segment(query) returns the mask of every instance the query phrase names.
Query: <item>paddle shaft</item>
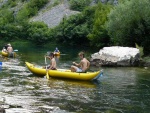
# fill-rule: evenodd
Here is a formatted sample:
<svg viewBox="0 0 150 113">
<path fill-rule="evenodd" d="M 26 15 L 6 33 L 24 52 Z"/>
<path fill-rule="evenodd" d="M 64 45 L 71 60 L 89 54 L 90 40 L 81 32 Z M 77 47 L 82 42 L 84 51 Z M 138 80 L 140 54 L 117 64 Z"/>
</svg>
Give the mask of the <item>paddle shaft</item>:
<svg viewBox="0 0 150 113">
<path fill-rule="evenodd" d="M 49 79 L 48 71 L 47 67 L 47 63 L 46 58 L 45 56 L 45 60 L 46 70 L 46 78 Z"/>
</svg>

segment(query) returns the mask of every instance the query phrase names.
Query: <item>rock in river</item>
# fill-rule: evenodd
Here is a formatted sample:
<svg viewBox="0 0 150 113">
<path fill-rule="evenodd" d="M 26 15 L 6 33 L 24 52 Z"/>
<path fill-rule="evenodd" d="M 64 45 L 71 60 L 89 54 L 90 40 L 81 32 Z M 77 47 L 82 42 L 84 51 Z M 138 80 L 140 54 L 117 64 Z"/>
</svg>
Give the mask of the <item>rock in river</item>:
<svg viewBox="0 0 150 113">
<path fill-rule="evenodd" d="M 105 47 L 98 52 L 91 55 L 91 60 L 90 58 L 91 64 L 91 65 L 100 66 L 137 66 L 139 65 L 140 57 L 140 53 L 139 49 L 135 48 L 127 47 L 114 46 L 110 47 Z"/>
</svg>

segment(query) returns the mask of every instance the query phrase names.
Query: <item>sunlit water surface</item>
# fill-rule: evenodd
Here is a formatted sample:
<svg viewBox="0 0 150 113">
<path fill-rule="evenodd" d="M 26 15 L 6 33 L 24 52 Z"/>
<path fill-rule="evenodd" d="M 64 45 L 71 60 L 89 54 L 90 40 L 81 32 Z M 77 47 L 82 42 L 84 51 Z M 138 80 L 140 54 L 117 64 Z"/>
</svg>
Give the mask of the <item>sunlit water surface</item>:
<svg viewBox="0 0 150 113">
<path fill-rule="evenodd" d="M 25 61 L 31 62 L 38 66 L 45 66 L 44 55 L 47 53 L 45 52 L 54 50 L 55 46 L 50 46 L 50 48 L 21 47 L 17 53 L 17 58 L 13 59 L 1 59 L 2 63 L 2 67 L 0 70 L 0 107 L 4 107 L 7 113 L 68 113 L 72 112 L 81 113 L 144 113 L 149 113 L 150 109 L 150 73 L 149 68 L 120 67 L 116 68 L 100 67 L 90 67 L 94 71 L 102 69 L 104 70 L 104 75 L 97 81 L 81 81 L 61 79 L 51 78 L 48 80 L 44 77 L 38 77 L 29 72 L 25 65 Z M 57 62 L 59 68 L 65 68 L 69 69 L 71 65 L 72 61 L 79 61 L 77 54 L 81 49 L 75 48 L 71 48 L 59 47 L 60 51 L 62 51 L 62 55 L 58 58 L 56 58 Z M 47 60 L 48 64 L 50 62 Z"/>
</svg>

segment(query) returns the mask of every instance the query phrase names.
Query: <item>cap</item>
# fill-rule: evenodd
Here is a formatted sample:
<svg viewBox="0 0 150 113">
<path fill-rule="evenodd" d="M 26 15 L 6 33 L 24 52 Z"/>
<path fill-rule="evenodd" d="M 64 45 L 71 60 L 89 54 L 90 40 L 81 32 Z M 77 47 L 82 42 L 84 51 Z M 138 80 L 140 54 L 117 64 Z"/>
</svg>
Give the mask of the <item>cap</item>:
<svg viewBox="0 0 150 113">
<path fill-rule="evenodd" d="M 9 44 L 6 45 L 11 46 L 10 42 Z"/>
</svg>

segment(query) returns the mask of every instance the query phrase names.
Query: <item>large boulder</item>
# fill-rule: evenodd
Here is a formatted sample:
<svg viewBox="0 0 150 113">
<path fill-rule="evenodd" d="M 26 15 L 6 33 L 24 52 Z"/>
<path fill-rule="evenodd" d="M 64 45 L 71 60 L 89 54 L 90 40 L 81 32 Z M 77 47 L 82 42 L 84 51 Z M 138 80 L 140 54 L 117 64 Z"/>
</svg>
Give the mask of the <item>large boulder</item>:
<svg viewBox="0 0 150 113">
<path fill-rule="evenodd" d="M 135 48 L 127 47 L 111 46 L 113 47 L 105 47 L 98 52 L 91 55 L 91 60 L 90 58 L 91 64 L 91 65 L 100 66 L 137 66 L 139 65 L 140 57 L 140 53 L 139 49 Z"/>
</svg>

